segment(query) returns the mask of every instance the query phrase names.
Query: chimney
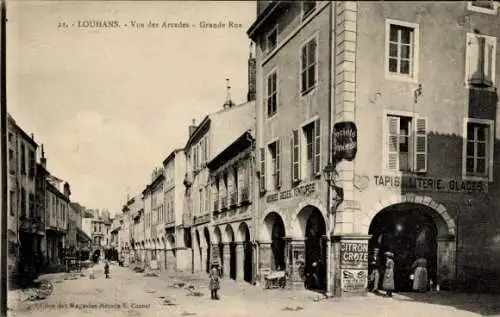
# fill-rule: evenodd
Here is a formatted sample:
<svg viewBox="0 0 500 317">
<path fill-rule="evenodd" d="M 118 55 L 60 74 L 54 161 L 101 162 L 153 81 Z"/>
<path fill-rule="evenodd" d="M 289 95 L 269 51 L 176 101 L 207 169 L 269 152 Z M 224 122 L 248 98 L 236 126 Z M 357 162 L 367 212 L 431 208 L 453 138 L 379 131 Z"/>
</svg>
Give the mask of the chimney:
<svg viewBox="0 0 500 317">
<path fill-rule="evenodd" d="M 192 134 L 193 134 L 197 127 L 196 124 L 196 120 L 194 119 L 192 119 L 192 123 L 189 127 L 189 136 L 190 138 Z"/>
<path fill-rule="evenodd" d="M 46 163 L 47 161 L 44 154 L 44 147 L 42 143 L 41 148 L 41 155 L 40 162 L 43 168 L 46 169 Z"/>
<path fill-rule="evenodd" d="M 69 198 L 71 194 L 70 187 L 69 183 L 65 182 L 63 189 L 63 192 L 66 197 Z"/>
<path fill-rule="evenodd" d="M 231 99 L 231 95 L 230 91 L 231 87 L 229 83 L 229 78 L 226 78 L 226 87 L 227 93 L 226 100 L 223 105 L 224 110 L 225 109 L 228 109 L 234 106 L 234 102 Z"/>
<path fill-rule="evenodd" d="M 247 100 L 248 102 L 253 101 L 255 101 L 256 97 L 256 59 L 254 53 L 254 46 L 252 41 L 250 44 L 250 50 L 248 62 L 248 87 Z"/>
</svg>

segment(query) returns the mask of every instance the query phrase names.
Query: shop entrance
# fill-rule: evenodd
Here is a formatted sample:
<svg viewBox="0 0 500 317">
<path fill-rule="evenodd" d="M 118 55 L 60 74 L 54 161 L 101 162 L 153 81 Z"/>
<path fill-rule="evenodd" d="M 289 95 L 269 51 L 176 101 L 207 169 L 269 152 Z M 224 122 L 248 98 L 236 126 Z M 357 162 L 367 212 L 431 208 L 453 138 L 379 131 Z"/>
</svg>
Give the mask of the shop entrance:
<svg viewBox="0 0 500 317">
<path fill-rule="evenodd" d="M 243 277 L 246 282 L 252 282 L 252 271 L 253 255 L 253 251 L 250 236 L 250 232 L 248 226 L 243 221 L 239 227 L 239 232 L 242 238 L 243 242 Z"/>
<path fill-rule="evenodd" d="M 284 223 L 280 215 L 274 212 L 270 212 L 264 219 L 264 223 L 268 230 L 271 234 L 271 269 L 276 271 L 285 270 L 285 228 Z"/>
<path fill-rule="evenodd" d="M 301 210 L 298 216 L 300 222 L 305 224 L 305 285 L 307 289 L 323 291 L 326 290 L 326 240 L 323 238 L 326 234 L 326 226 L 323 215 L 321 213 L 318 209 L 312 206 L 307 206 Z"/>
<path fill-rule="evenodd" d="M 369 233 L 372 237 L 369 243 L 370 262 L 375 261 L 379 266 L 383 272 L 385 260 L 384 253 L 390 250 L 394 255 L 394 278 L 396 291 L 410 291 L 412 288 L 412 281 L 409 276 L 412 274 L 412 264 L 419 258 L 426 258 L 428 265 L 428 278 L 436 281 L 437 271 L 437 250 L 438 246 L 437 237 L 438 233 L 435 221 L 433 218 L 434 211 L 428 207 L 423 205 L 407 203 L 401 203 L 385 208 L 376 215 L 370 225 Z"/>
<path fill-rule="evenodd" d="M 210 235 L 208 230 L 209 229 L 205 227 L 204 230 L 205 241 L 207 246 L 206 259 L 205 265 L 205 269 L 206 273 L 209 273 L 211 268 L 211 244 Z"/>
</svg>

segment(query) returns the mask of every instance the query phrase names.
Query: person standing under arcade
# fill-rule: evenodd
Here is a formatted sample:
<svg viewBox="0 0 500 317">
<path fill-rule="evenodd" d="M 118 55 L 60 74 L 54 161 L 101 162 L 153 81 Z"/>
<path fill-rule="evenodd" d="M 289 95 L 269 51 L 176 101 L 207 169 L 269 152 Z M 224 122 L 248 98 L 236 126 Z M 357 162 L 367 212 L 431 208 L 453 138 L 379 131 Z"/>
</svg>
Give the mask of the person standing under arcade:
<svg viewBox="0 0 500 317">
<path fill-rule="evenodd" d="M 386 258 L 385 268 L 382 285 L 383 289 L 386 291 L 386 296 L 391 297 L 392 297 L 392 293 L 395 289 L 394 276 L 394 260 L 393 262 L 394 254 L 391 252 L 385 252 L 385 254 L 384 254 Z"/>
</svg>

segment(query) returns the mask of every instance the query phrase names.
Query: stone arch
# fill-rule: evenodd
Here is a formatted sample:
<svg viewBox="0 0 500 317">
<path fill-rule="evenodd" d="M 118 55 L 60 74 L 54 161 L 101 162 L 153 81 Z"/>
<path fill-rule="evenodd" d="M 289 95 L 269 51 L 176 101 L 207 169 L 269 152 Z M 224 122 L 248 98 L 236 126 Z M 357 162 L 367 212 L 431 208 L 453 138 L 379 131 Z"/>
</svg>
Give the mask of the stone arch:
<svg viewBox="0 0 500 317">
<path fill-rule="evenodd" d="M 314 209 L 318 210 L 321 214 L 325 223 L 327 233 L 331 231 L 329 227 L 327 219 L 328 219 L 327 209 L 324 206 L 318 199 L 309 199 L 299 203 L 292 218 L 291 224 L 291 235 L 296 238 L 303 238 L 305 234 L 305 230 L 307 221 L 310 215 Z"/>
<path fill-rule="evenodd" d="M 237 242 L 244 242 L 246 241 L 247 233 L 251 241 L 251 239 L 250 232 L 248 224 L 244 221 L 240 223 L 240 224 L 238 227 L 236 239 Z"/>
<path fill-rule="evenodd" d="M 273 239 L 271 238 L 274 222 L 279 221 L 282 225 L 285 232 L 286 233 L 287 232 L 287 228 L 285 224 L 285 218 L 280 212 L 272 211 L 267 213 L 265 217 L 263 219 L 263 224 L 260 228 L 259 233 L 259 239 L 262 241 L 269 242 Z"/>
<path fill-rule="evenodd" d="M 225 227 L 223 235 L 223 241 L 226 243 L 230 243 L 235 241 L 235 236 L 234 231 L 231 225 L 232 224 L 227 224 Z"/>
<path fill-rule="evenodd" d="M 195 229 L 194 232 L 195 239 L 194 239 L 196 242 L 197 247 L 200 248 L 201 248 L 201 239 L 200 234 L 198 229 Z"/>
<path fill-rule="evenodd" d="M 211 236 L 210 231 L 207 226 L 204 226 L 202 230 L 201 238 L 202 240 L 202 246 L 205 248 L 210 245 L 211 245 Z"/>
<path fill-rule="evenodd" d="M 455 222 L 446 209 L 442 204 L 436 203 L 431 197 L 412 194 L 409 193 L 404 195 L 394 195 L 387 197 L 383 200 L 378 201 L 372 209 L 368 211 L 362 221 L 360 230 L 362 234 L 368 235 L 370 225 L 375 216 L 381 211 L 393 205 L 404 203 L 410 203 L 423 205 L 428 207 L 435 212 L 432 215 L 438 230 L 438 234 L 442 235 L 455 236 L 456 234 L 456 226 Z"/>
<path fill-rule="evenodd" d="M 222 243 L 222 234 L 219 226 L 216 226 L 214 230 L 214 236 L 213 240 L 214 244 L 217 244 Z"/>
<path fill-rule="evenodd" d="M 161 249 L 163 249 L 163 251 L 166 247 L 166 241 L 164 236 L 162 236 L 161 239 Z"/>
</svg>

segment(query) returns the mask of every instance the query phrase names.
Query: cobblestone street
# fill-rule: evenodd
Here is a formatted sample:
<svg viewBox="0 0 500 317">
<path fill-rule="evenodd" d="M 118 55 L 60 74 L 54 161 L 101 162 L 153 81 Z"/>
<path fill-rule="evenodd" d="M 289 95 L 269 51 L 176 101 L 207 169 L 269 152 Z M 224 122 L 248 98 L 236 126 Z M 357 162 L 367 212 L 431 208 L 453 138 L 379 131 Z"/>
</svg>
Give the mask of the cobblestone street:
<svg viewBox="0 0 500 317">
<path fill-rule="evenodd" d="M 95 270 L 97 279 L 90 280 L 87 273 L 77 279 L 64 279 L 65 274 L 56 274 L 44 277 L 52 280 L 54 287 L 52 295 L 46 299 L 37 301 L 24 301 L 16 303 L 15 296 L 9 296 L 12 300 L 9 304 L 9 316 L 108 316 L 283 316 L 366 316 L 368 312 L 373 316 L 500 316 L 500 296 L 453 294 L 444 292 L 424 294 L 397 294 L 392 299 L 370 295 L 365 297 L 334 299 L 314 301 L 315 294 L 310 292 L 268 290 L 242 283 L 226 280 L 222 282 L 221 301 L 210 300 L 205 276 L 187 275 L 163 275 L 150 277 L 116 265 L 111 266 L 111 279 L 106 280 L 103 274 L 103 265 L 98 265 Z M 184 287 L 173 287 L 172 285 L 181 282 L 185 283 Z M 195 288 L 191 290 L 185 289 L 191 285 Z M 202 296 L 195 296 L 198 291 Z"/>
</svg>

